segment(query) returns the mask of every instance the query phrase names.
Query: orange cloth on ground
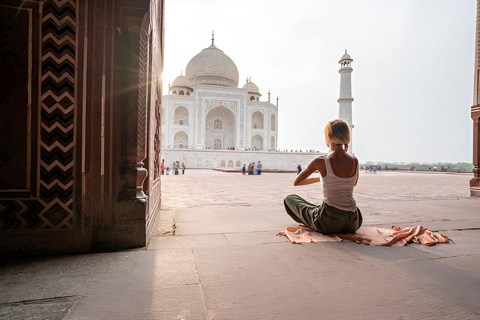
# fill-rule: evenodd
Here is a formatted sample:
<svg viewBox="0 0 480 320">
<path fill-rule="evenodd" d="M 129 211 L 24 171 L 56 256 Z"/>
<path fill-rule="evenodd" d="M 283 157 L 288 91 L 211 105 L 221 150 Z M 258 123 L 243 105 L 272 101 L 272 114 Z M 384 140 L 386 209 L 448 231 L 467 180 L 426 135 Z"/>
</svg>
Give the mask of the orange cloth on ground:
<svg viewBox="0 0 480 320">
<path fill-rule="evenodd" d="M 304 226 L 286 227 L 284 231 L 279 232 L 277 235 L 287 236 L 291 243 L 297 244 L 301 244 L 305 242 L 339 242 L 343 240 L 355 241 L 360 244 L 383 246 L 403 246 L 409 243 L 418 243 L 429 246 L 432 246 L 438 243 L 447 243 L 453 241 L 446 236 L 439 233 L 435 233 L 428 229 L 421 226 L 401 229 L 400 227 L 392 226 L 391 229 L 372 227 L 362 227 L 357 230 L 355 234 L 339 234 L 327 235 L 316 232 Z"/>
</svg>

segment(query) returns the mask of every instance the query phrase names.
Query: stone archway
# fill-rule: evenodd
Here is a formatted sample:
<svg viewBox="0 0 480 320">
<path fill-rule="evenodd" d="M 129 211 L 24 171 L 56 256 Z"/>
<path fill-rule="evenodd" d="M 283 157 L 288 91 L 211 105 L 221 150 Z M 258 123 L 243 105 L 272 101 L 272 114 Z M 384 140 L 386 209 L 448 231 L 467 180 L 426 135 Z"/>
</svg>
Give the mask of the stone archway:
<svg viewBox="0 0 480 320">
<path fill-rule="evenodd" d="M 270 149 L 271 149 L 275 150 L 276 149 L 275 138 L 273 135 L 270 139 Z"/>
<path fill-rule="evenodd" d="M 252 148 L 259 150 L 263 149 L 263 137 L 261 135 L 257 134 L 252 137 L 251 144 Z"/>
<path fill-rule="evenodd" d="M 264 117 L 262 113 L 258 111 L 252 114 L 252 129 L 263 129 L 264 127 Z"/>
<path fill-rule="evenodd" d="M 230 110 L 222 106 L 219 106 L 209 112 L 206 117 L 205 132 L 205 147 L 212 149 L 223 149 L 235 147 L 236 135 L 236 125 L 235 114 Z"/>
<path fill-rule="evenodd" d="M 188 145 L 188 136 L 185 132 L 181 131 L 180 131 L 176 133 L 174 139 L 174 147 L 179 148 L 186 148 Z"/>
<path fill-rule="evenodd" d="M 181 106 L 180 106 L 175 109 L 174 118 L 174 124 L 177 125 L 188 125 L 188 121 L 189 115 L 188 111 L 185 107 Z"/>
</svg>

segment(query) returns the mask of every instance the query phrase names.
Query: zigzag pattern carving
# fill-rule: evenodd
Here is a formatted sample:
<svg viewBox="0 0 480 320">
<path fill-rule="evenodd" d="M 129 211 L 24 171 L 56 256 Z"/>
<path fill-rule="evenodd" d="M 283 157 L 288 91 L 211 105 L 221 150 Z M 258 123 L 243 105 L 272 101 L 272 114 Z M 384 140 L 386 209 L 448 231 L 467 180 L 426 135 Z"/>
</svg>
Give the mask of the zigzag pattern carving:
<svg viewBox="0 0 480 320">
<path fill-rule="evenodd" d="M 75 0 L 48 0 L 44 3 L 42 22 L 42 67 L 41 100 L 40 179 L 40 199 L 46 204 L 38 216 L 43 222 L 40 228 L 60 228 L 71 227 L 73 222 L 73 210 L 72 205 L 73 197 L 74 125 L 74 115 L 75 105 L 74 96 L 76 16 Z"/>
<path fill-rule="evenodd" d="M 0 210 L 2 213 L 2 219 L 0 219 L 0 230 L 11 229 L 18 229 L 22 228 L 35 229 L 40 228 L 44 222 L 40 219 L 39 214 L 44 208 L 44 205 L 38 201 L 32 200 L 34 201 L 19 201 L 5 201 L 1 200 L 0 203 Z"/>
<path fill-rule="evenodd" d="M 13 229 L 71 229 L 73 225 L 73 175 L 74 159 L 75 75 L 76 43 L 76 0 L 46 0 L 43 4 L 42 26 L 41 33 L 41 88 L 40 111 L 40 151 L 39 155 L 40 187 L 38 199 L 14 200 L 0 200 L 0 230 Z"/>
</svg>

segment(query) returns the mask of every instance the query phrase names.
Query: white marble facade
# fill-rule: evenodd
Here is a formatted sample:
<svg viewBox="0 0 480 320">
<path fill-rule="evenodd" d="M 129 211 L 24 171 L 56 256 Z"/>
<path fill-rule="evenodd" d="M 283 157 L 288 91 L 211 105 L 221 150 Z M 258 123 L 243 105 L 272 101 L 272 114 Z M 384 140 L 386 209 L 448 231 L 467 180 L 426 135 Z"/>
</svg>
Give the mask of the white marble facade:
<svg viewBox="0 0 480 320">
<path fill-rule="evenodd" d="M 267 101 L 261 101 L 261 94 L 259 88 L 248 79 L 242 88 L 238 87 L 239 77 L 238 70 L 234 62 L 224 53 L 215 46 L 212 38 L 212 45 L 204 49 L 190 60 L 185 71 L 185 76 L 180 75 L 171 84 L 168 95 L 162 97 L 162 146 L 164 150 L 171 148 L 180 149 L 235 150 L 276 150 L 278 141 L 278 106 L 270 102 L 270 92 Z"/>
<path fill-rule="evenodd" d="M 274 170 L 281 170 L 296 171 L 299 164 L 303 169 L 312 159 L 325 154 L 316 152 L 287 152 L 265 151 L 245 151 L 213 150 L 177 149 L 163 149 L 161 158 L 165 160 L 166 166 L 171 166 L 172 161 L 178 161 L 185 164 L 188 169 L 195 168 L 199 169 L 206 168 L 221 168 L 233 170 L 239 170 L 246 164 L 253 162 L 258 163 L 260 160 L 265 171 Z"/>
</svg>

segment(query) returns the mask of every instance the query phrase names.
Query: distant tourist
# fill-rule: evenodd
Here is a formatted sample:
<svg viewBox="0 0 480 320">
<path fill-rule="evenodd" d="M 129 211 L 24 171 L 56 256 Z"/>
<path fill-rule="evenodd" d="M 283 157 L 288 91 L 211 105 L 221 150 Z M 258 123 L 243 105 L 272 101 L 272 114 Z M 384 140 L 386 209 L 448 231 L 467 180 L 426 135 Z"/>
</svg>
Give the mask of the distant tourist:
<svg viewBox="0 0 480 320">
<path fill-rule="evenodd" d="M 169 175 L 170 169 L 168 166 L 166 169 L 166 175 Z"/>
<path fill-rule="evenodd" d="M 251 175 L 252 173 L 252 165 L 250 162 L 248 165 L 248 175 Z"/>
<path fill-rule="evenodd" d="M 185 173 L 185 169 L 186 167 L 184 162 L 182 162 L 182 174 L 184 174 Z"/>
<path fill-rule="evenodd" d="M 242 175 L 245 175 L 246 173 L 246 164 L 244 164 L 242 170 Z"/>
<path fill-rule="evenodd" d="M 258 175 L 261 175 L 262 167 L 262 163 L 261 165 L 260 161 L 258 161 L 257 168 Z"/>
<path fill-rule="evenodd" d="M 294 180 L 294 186 L 306 185 L 322 181 L 323 189 L 323 203 L 319 205 L 314 205 L 295 194 L 286 196 L 284 200 L 285 209 L 288 215 L 298 223 L 302 224 L 315 231 L 327 234 L 354 233 L 362 225 L 362 216 L 353 196 L 353 190 L 358 181 L 359 161 L 347 153 L 350 136 L 350 129 L 347 123 L 341 120 L 335 120 L 329 122 L 325 128 L 325 140 L 330 150 L 330 154 L 313 159 L 301 173 Z M 310 177 L 316 170 L 320 172 L 321 177 Z"/>
<path fill-rule="evenodd" d="M 256 165 L 255 167 L 255 162 L 253 162 L 252 165 L 252 174 L 255 175 L 256 173 L 256 169 L 255 171 Z"/>
<path fill-rule="evenodd" d="M 165 168 L 164 159 L 162 159 L 161 168 L 161 172 L 163 176 L 164 174 Z"/>
<path fill-rule="evenodd" d="M 301 165 L 299 164 L 298 163 L 297 170 L 297 175 L 301 173 L 302 169 Z"/>
</svg>

